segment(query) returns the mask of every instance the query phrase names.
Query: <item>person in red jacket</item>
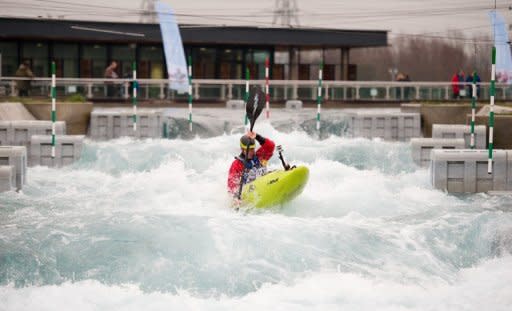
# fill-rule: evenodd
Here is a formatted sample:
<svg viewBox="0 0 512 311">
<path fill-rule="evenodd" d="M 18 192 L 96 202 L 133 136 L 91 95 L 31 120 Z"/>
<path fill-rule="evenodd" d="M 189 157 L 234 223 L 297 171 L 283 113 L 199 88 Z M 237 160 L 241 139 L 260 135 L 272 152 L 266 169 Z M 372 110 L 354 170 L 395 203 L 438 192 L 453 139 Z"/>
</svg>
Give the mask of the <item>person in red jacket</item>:
<svg viewBox="0 0 512 311">
<path fill-rule="evenodd" d="M 260 176 L 266 174 L 267 170 L 267 162 L 272 157 L 275 147 L 275 143 L 271 140 L 253 132 L 249 132 L 240 138 L 240 144 L 241 152 L 239 156 L 236 156 L 230 167 L 227 181 L 228 191 L 235 199 L 238 193 L 241 181 L 245 184 L 250 182 Z M 256 151 L 256 141 L 261 145 Z"/>
</svg>

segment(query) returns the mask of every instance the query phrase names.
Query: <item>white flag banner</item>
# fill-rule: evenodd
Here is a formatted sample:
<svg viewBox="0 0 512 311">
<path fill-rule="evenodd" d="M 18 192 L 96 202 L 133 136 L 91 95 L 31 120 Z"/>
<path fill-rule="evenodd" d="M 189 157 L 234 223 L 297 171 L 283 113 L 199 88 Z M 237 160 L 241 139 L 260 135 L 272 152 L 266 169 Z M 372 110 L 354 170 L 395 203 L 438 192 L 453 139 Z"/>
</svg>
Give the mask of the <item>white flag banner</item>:
<svg viewBox="0 0 512 311">
<path fill-rule="evenodd" d="M 512 83 L 512 57 L 510 47 L 507 26 L 503 18 L 499 13 L 495 11 L 489 12 L 494 34 L 494 44 L 496 48 L 496 82 L 501 83 Z"/>
<path fill-rule="evenodd" d="M 158 15 L 162 37 L 169 81 L 169 88 L 178 91 L 178 93 L 184 93 L 188 92 L 189 87 L 187 66 L 185 56 L 184 50 L 179 30 L 175 19 L 174 12 L 168 4 L 158 1 L 155 6 Z"/>
</svg>

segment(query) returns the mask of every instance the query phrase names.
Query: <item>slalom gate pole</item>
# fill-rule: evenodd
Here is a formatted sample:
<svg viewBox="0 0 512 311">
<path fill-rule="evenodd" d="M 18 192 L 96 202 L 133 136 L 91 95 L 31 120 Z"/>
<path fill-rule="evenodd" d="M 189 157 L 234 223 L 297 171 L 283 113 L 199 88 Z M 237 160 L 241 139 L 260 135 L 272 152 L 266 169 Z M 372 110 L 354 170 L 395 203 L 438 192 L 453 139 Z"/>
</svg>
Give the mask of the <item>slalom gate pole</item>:
<svg viewBox="0 0 512 311">
<path fill-rule="evenodd" d="M 136 68 L 136 62 L 132 62 L 133 80 L 132 98 L 133 112 L 133 116 L 132 114 L 133 122 L 133 131 L 137 131 L 137 92 L 138 86 Z"/>
<path fill-rule="evenodd" d="M 476 76 L 476 72 L 473 73 L 472 92 L 472 108 L 471 127 L 470 146 L 471 150 L 475 148 L 475 132 L 474 134 L 475 128 L 475 121 L 476 107 L 477 95 Z"/>
<path fill-rule="evenodd" d="M 323 66 L 323 62 L 320 63 L 319 72 L 318 85 L 317 104 L 317 114 L 316 129 L 319 130 L 320 130 L 320 119 L 322 100 L 322 86 Z"/>
<path fill-rule="evenodd" d="M 489 141 L 488 152 L 489 150 L 488 157 L 488 174 L 492 174 L 493 150 L 493 141 L 494 119 L 494 111 L 495 91 L 495 87 L 496 65 L 496 48 L 497 47 L 493 46 L 492 51 L 492 63 L 491 76 L 490 97 L 490 101 L 489 124 Z"/>
<path fill-rule="evenodd" d="M 56 65 L 54 61 L 53 61 L 51 65 L 51 88 L 52 108 L 51 112 L 52 126 L 52 145 L 51 154 L 52 158 L 55 158 L 56 135 Z"/>
<path fill-rule="evenodd" d="M 269 89 L 269 58 L 268 56 L 265 60 L 265 86 L 266 106 L 266 119 L 269 119 L 270 117 L 270 111 L 269 102 L 270 98 Z"/>
<path fill-rule="evenodd" d="M 188 61 L 189 59 L 188 70 L 188 75 L 189 87 L 188 91 L 189 95 L 188 97 L 189 117 L 189 130 L 192 131 L 193 124 L 192 121 L 192 102 L 193 98 L 192 89 L 192 58 L 189 54 Z"/>
</svg>

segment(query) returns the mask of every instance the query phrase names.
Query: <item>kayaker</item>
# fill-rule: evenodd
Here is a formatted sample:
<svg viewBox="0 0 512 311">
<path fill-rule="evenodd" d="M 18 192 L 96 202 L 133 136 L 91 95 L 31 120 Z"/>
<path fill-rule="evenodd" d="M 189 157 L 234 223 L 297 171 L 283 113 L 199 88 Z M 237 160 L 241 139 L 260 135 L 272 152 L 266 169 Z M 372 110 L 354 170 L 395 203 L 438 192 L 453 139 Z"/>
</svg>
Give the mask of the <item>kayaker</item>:
<svg viewBox="0 0 512 311">
<path fill-rule="evenodd" d="M 244 171 L 246 171 L 243 182 L 244 184 L 252 181 L 258 177 L 267 173 L 267 162 L 272 157 L 275 147 L 275 143 L 271 140 L 253 132 L 250 131 L 240 138 L 240 145 L 241 151 L 240 155 L 236 156 L 230 167 L 229 171 L 227 184 L 229 193 L 233 195 L 236 199 Z M 261 145 L 256 151 L 256 140 Z"/>
</svg>

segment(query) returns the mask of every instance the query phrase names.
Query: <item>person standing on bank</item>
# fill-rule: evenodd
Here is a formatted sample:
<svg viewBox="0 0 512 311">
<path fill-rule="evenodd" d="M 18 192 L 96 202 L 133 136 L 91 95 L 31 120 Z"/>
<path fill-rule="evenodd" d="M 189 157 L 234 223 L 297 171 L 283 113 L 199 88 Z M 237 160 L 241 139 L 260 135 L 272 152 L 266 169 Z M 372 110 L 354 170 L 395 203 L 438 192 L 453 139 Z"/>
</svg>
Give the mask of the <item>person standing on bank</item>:
<svg viewBox="0 0 512 311">
<path fill-rule="evenodd" d="M 272 157 L 275 147 L 275 143 L 271 140 L 253 132 L 250 131 L 240 138 L 240 147 L 241 151 L 240 155 L 236 156 L 230 167 L 227 181 L 228 191 L 237 201 L 236 196 L 240 186 L 240 181 L 244 184 L 251 182 L 257 178 L 266 174 L 267 172 L 267 162 Z M 260 148 L 255 151 L 256 141 L 260 144 Z"/>
<path fill-rule="evenodd" d="M 119 76 L 116 71 L 117 67 L 118 66 L 116 61 L 112 61 L 110 65 L 106 68 L 104 74 L 104 78 L 109 79 L 117 79 Z M 118 95 L 117 93 L 116 95 L 116 88 L 112 85 L 115 83 L 111 82 L 107 82 L 107 96 L 110 97 Z"/>
<path fill-rule="evenodd" d="M 467 87 L 467 97 L 470 98 L 472 97 L 472 91 L 473 75 L 476 75 L 476 82 L 475 80 L 477 87 L 477 98 L 480 97 L 480 86 L 481 80 L 479 76 L 476 71 L 473 71 L 472 75 L 468 75 L 466 79 Z"/>
<path fill-rule="evenodd" d="M 18 96 L 23 97 L 28 96 L 31 82 L 28 78 L 33 78 L 34 76 L 33 72 L 30 70 L 28 61 L 23 61 L 25 62 L 21 63 L 15 74 L 15 76 L 21 78 L 26 78 L 22 80 L 17 80 L 16 83 L 18 91 Z"/>
</svg>

